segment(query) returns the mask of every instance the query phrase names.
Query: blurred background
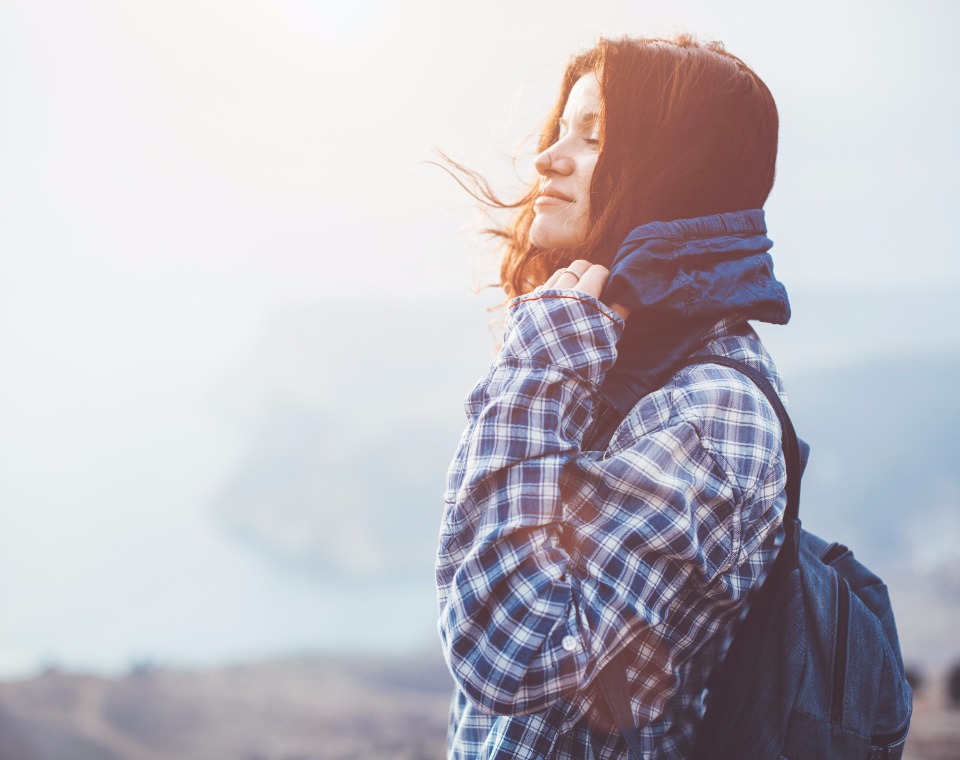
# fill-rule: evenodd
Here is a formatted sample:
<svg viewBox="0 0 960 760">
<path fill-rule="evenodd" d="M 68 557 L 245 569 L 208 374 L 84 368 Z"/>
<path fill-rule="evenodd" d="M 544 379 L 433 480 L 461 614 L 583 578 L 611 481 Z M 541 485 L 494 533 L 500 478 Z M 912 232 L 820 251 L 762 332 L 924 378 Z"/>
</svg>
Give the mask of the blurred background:
<svg viewBox="0 0 960 760">
<path fill-rule="evenodd" d="M 530 180 L 535 133 L 556 95 L 565 61 L 602 35 L 692 33 L 720 41 L 757 71 L 777 99 L 782 124 L 777 183 L 765 209 L 778 275 L 790 291 L 794 317 L 789 327 L 759 328 L 786 378 L 797 429 L 813 448 L 802 509 L 807 529 L 847 544 L 888 582 L 920 706 L 909 751 L 913 758 L 960 758 L 960 714 L 949 709 L 950 676 L 960 661 L 960 408 L 955 386 L 960 364 L 960 249 L 950 230 L 960 201 L 958 5 L 948 0 L 911 3 L 813 0 L 788 7 L 752 0 L 486 2 L 273 0 L 0 0 L 0 601 L 0 758 L 188 758 L 441 757 L 449 687 L 438 652 L 432 571 L 445 471 L 463 423 L 462 399 L 493 357 L 495 292 L 480 292 L 497 263 L 475 231 L 485 222 L 467 196 L 430 161 L 435 147 L 481 171 L 506 193 Z"/>
</svg>

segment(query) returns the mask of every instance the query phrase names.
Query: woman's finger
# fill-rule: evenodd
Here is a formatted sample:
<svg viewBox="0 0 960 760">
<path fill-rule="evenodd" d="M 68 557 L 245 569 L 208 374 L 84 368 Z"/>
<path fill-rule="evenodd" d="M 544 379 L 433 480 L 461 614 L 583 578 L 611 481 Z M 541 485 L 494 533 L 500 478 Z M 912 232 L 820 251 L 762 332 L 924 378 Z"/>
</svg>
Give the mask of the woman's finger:
<svg viewBox="0 0 960 760">
<path fill-rule="evenodd" d="M 545 284 L 544 288 L 570 289 L 575 287 L 583 273 L 587 271 L 591 265 L 588 261 L 582 260 L 576 260 L 566 267 L 557 270 Z"/>
<path fill-rule="evenodd" d="M 559 278 L 563 271 L 562 269 L 554 272 L 543 284 L 540 288 L 543 289 L 548 289 L 553 288 L 556 282 Z"/>
<path fill-rule="evenodd" d="M 574 289 L 599 299 L 605 285 L 609 276 L 609 270 L 605 267 L 601 265 L 591 265 L 580 277 Z"/>
</svg>

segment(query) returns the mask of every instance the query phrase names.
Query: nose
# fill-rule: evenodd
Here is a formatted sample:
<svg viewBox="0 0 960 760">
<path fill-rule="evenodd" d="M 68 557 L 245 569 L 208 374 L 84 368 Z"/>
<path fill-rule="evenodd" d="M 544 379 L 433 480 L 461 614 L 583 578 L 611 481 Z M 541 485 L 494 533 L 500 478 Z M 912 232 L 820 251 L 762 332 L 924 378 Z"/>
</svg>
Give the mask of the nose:
<svg viewBox="0 0 960 760">
<path fill-rule="evenodd" d="M 542 176 L 546 177 L 556 174 L 564 176 L 570 175 L 574 170 L 573 160 L 560 149 L 560 143 L 556 142 L 538 154 L 535 159 L 534 164 L 536 171 Z"/>
</svg>

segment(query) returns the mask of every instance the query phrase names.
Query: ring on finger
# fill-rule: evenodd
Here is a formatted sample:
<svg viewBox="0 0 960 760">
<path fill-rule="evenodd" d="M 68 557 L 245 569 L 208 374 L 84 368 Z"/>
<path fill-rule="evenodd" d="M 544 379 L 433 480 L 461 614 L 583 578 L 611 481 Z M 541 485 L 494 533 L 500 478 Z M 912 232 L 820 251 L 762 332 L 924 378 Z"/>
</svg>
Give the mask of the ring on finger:
<svg viewBox="0 0 960 760">
<path fill-rule="evenodd" d="M 561 276 L 564 274 L 569 274 L 575 277 L 578 282 L 582 276 L 574 270 L 567 268 L 560 271 Z"/>
</svg>

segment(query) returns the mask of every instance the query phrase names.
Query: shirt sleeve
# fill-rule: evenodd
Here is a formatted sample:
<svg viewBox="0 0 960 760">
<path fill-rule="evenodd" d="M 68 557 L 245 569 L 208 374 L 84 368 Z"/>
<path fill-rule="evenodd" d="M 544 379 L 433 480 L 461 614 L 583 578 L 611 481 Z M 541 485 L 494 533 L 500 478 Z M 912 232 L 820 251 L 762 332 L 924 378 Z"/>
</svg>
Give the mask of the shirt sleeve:
<svg viewBox="0 0 960 760">
<path fill-rule="evenodd" d="M 745 384 L 727 374 L 655 394 L 639 432 L 615 437 L 606 453 L 580 451 L 580 442 L 592 416 L 592 397 L 614 359 L 623 321 L 596 299 L 567 291 L 547 291 L 515 300 L 509 311 L 501 354 L 467 399 L 468 423 L 449 473 L 437 568 L 440 609 L 439 629 L 448 665 L 459 687 L 480 709 L 499 714 L 535 713 L 578 693 L 627 640 L 645 630 L 660 626 L 659 639 L 682 651 L 710 633 L 710 615 L 691 628 L 689 614 L 671 631 L 671 602 L 687 588 L 725 585 L 720 596 L 734 601 L 743 591 L 732 578 L 745 543 L 744 510 L 778 447 L 779 428 Z"/>
</svg>

